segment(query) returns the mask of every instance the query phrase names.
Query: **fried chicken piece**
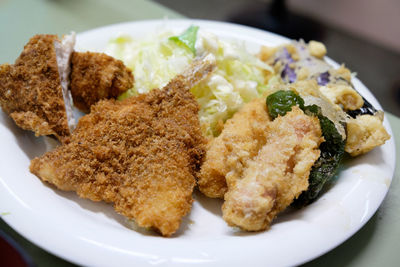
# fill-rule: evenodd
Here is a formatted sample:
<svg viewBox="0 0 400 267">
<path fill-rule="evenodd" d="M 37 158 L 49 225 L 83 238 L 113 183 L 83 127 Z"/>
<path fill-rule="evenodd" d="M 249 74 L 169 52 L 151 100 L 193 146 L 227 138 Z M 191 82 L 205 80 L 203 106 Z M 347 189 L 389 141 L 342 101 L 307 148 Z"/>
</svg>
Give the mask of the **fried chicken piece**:
<svg viewBox="0 0 400 267">
<path fill-rule="evenodd" d="M 215 65 L 215 59 L 211 56 L 194 63 L 190 69 L 175 78 L 161 90 L 155 89 L 149 93 L 130 98 L 123 101 L 103 100 L 92 106 L 91 113 L 81 118 L 76 129 L 71 137 L 71 141 L 40 157 L 32 160 L 30 170 L 44 181 L 54 184 L 61 190 L 74 190 L 80 197 L 98 201 L 113 202 L 115 210 L 126 217 L 135 219 L 139 226 L 155 228 L 165 236 L 170 236 L 178 229 L 182 217 L 190 211 L 192 200 L 192 192 L 195 185 L 195 176 L 200 166 L 205 149 L 205 140 L 201 132 L 198 116 L 199 107 L 189 89 L 211 72 Z"/>
<path fill-rule="evenodd" d="M 134 78 L 131 71 L 125 66 L 121 60 L 114 59 L 114 58 L 103 53 L 85 52 L 74 52 L 72 55 L 72 66 L 70 87 L 74 103 L 75 106 L 84 112 L 88 113 L 92 105 L 103 99 L 115 98 L 122 93 L 133 86 Z"/>
<path fill-rule="evenodd" d="M 200 191 L 209 197 L 216 198 L 223 198 L 227 190 L 226 177 L 228 173 L 240 177 L 243 171 L 247 166 L 248 161 L 256 155 L 261 147 L 266 143 L 266 135 L 267 125 L 270 120 L 266 107 L 265 100 L 260 98 L 252 101 L 244 106 L 230 119 L 226 121 L 223 131 L 218 137 L 213 139 L 209 142 L 205 160 L 201 168 L 200 174 L 198 178 L 198 184 Z"/>
<path fill-rule="evenodd" d="M 268 228 L 272 220 L 308 187 L 308 179 L 311 168 L 320 155 L 319 146 L 323 140 L 318 118 L 305 115 L 302 110 L 297 107 L 293 107 L 292 111 L 283 116 L 277 118 L 268 124 L 266 132 L 266 143 L 260 150 L 257 156 L 251 159 L 246 163 L 247 167 L 241 177 L 228 175 L 226 176 L 228 191 L 225 195 L 225 201 L 222 208 L 224 220 L 231 226 L 237 226 L 244 230 L 251 231 L 258 231 Z"/>
<path fill-rule="evenodd" d="M 75 40 L 73 34 L 64 37 L 61 42 L 56 35 L 36 35 L 26 44 L 22 53 L 16 61 L 14 65 L 5 64 L 0 66 L 0 104 L 4 112 L 10 115 L 18 126 L 26 130 L 34 131 L 36 136 L 43 135 L 54 135 L 61 141 L 70 135 L 75 123 L 72 112 L 70 95 L 68 89 L 69 63 Z"/>
</svg>

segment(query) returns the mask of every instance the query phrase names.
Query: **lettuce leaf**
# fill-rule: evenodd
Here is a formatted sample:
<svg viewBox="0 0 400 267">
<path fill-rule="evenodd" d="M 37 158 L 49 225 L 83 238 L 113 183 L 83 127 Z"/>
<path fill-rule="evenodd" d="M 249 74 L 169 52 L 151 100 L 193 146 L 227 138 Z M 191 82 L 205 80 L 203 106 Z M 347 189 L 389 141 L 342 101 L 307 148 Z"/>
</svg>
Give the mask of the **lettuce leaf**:
<svg viewBox="0 0 400 267">
<path fill-rule="evenodd" d="M 196 54 L 196 50 L 195 46 L 197 37 L 197 33 L 199 28 L 198 26 L 194 26 L 192 25 L 184 32 L 181 35 L 177 36 L 173 36 L 168 39 L 171 40 L 178 44 L 190 49 L 195 56 Z"/>
<path fill-rule="evenodd" d="M 127 36 L 121 36 L 110 40 L 106 53 L 123 61 L 133 72 L 135 79 L 134 87 L 119 96 L 120 100 L 143 93 L 147 92 L 154 88 L 162 88 L 175 76 L 180 73 L 192 62 L 195 57 L 211 53 L 216 57 L 217 67 L 209 77 L 190 89 L 200 106 L 199 117 L 203 133 L 207 136 L 218 136 L 221 131 L 223 123 L 232 116 L 243 104 L 261 96 L 268 89 L 267 84 L 273 72 L 272 68 L 260 60 L 254 55 L 249 53 L 243 43 L 227 42 L 219 39 L 211 33 L 199 30 L 198 26 L 191 26 L 180 35 L 173 32 L 159 32 L 136 40 Z"/>
</svg>

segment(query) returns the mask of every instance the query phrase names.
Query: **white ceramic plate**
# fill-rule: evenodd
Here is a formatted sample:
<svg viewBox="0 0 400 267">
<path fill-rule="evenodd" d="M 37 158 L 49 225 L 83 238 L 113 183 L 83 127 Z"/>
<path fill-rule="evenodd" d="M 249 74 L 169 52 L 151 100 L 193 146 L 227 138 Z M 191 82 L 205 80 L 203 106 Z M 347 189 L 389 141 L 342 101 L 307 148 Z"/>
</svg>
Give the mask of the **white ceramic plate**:
<svg viewBox="0 0 400 267">
<path fill-rule="evenodd" d="M 188 266 L 193 264 L 205 266 L 266 266 L 277 266 L 301 264 L 327 252 L 346 240 L 364 225 L 379 207 L 387 192 L 393 175 L 395 163 L 395 150 L 393 138 L 384 145 L 365 155 L 346 162 L 335 185 L 316 202 L 301 210 L 287 212 L 277 218 L 269 231 L 257 233 L 245 233 L 236 231 L 225 224 L 221 217 L 221 200 L 208 199 L 195 192 L 195 201 L 190 215 L 185 218 L 178 233 L 173 238 L 164 238 L 149 232 L 129 229 L 124 218 L 113 211 L 111 205 L 80 199 L 72 192 L 61 192 L 43 183 L 28 171 L 29 164 L 31 159 L 44 153 L 47 149 L 45 139 L 35 137 L 32 133 L 21 130 L 4 113 L 0 112 L 0 213 L 7 212 L 3 219 L 17 231 L 28 239 L 45 249 L 65 259 L 81 265 L 112 266 L 135 266 L 160 265 Z M 257 52 L 260 45 L 279 45 L 288 39 L 261 30 L 225 23 L 195 20 L 157 20 L 119 24 L 101 28 L 78 34 L 77 39 L 77 48 L 84 50 L 103 50 L 109 38 L 123 32 L 139 37 L 157 29 L 177 29 L 182 30 L 192 24 L 212 32 L 224 39 L 243 41 L 251 52 Z M 359 80 L 355 79 L 354 83 L 357 89 L 377 108 L 382 108 L 368 90 Z M 385 121 L 384 125 L 392 136 L 390 125 Z"/>
</svg>

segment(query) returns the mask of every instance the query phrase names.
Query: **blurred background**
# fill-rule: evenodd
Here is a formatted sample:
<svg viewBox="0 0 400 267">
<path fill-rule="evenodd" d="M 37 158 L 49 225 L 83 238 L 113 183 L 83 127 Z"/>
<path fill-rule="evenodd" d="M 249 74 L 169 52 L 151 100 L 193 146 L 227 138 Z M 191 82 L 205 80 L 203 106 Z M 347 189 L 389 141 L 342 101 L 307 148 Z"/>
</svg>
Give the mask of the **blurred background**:
<svg viewBox="0 0 400 267">
<path fill-rule="evenodd" d="M 266 0 L 205 0 L 199 1 L 177 0 L 153 0 L 190 18 L 207 19 L 238 23 L 267 30 L 295 39 L 316 40 L 324 42 L 328 49 L 328 56 L 332 58 L 339 63 L 344 63 L 353 71 L 357 72 L 357 76 L 373 93 L 382 105 L 384 109 L 400 117 L 400 0 Z"/>
</svg>

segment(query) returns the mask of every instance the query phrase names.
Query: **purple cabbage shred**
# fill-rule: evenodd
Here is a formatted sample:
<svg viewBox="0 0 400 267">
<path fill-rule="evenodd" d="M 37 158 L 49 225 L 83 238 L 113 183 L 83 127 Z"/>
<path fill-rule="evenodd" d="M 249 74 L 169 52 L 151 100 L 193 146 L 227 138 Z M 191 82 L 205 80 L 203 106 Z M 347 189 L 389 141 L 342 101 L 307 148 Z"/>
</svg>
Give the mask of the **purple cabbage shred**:
<svg viewBox="0 0 400 267">
<path fill-rule="evenodd" d="M 294 70 L 295 69 L 290 68 L 288 64 L 287 63 L 281 73 L 281 78 L 285 81 L 291 83 L 295 82 L 297 78 L 297 76 Z"/>
<path fill-rule="evenodd" d="M 328 71 L 321 73 L 317 78 L 317 83 L 322 86 L 324 86 L 329 83 L 330 79 L 330 75 Z"/>
<path fill-rule="evenodd" d="M 283 51 L 282 56 L 282 61 L 286 62 L 287 63 L 293 63 L 294 61 L 287 49 L 285 46 L 282 51 Z"/>
</svg>

